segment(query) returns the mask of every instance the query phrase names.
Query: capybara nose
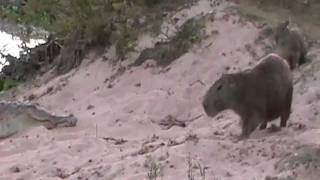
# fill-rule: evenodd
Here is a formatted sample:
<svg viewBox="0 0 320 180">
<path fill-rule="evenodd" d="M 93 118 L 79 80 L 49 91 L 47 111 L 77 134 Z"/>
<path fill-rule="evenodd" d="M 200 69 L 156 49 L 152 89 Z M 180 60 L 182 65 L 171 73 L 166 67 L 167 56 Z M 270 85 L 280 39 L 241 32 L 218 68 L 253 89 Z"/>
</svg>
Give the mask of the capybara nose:
<svg viewBox="0 0 320 180">
<path fill-rule="evenodd" d="M 206 112 L 207 112 L 208 105 L 205 103 L 203 103 L 203 107 Z"/>
</svg>

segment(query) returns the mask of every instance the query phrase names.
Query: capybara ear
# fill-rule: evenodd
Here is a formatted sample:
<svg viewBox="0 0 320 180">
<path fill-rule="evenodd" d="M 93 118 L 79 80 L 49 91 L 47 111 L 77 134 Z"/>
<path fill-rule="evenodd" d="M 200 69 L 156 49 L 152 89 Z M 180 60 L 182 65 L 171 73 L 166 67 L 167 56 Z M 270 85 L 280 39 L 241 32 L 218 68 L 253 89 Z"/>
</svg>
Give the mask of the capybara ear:
<svg viewBox="0 0 320 180">
<path fill-rule="evenodd" d="M 231 74 L 226 73 L 222 73 L 221 77 L 226 77 Z"/>
<path fill-rule="evenodd" d="M 288 19 L 284 21 L 284 27 L 287 27 L 289 25 L 290 21 L 289 19 Z"/>
</svg>

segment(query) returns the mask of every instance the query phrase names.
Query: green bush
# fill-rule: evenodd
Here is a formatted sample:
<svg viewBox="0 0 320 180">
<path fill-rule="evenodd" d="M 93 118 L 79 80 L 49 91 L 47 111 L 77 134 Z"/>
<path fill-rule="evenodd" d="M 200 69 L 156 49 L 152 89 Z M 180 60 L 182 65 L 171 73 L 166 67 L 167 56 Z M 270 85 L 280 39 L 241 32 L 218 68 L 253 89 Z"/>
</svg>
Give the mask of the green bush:
<svg viewBox="0 0 320 180">
<path fill-rule="evenodd" d="M 178 0 L 174 1 L 166 0 L 67 0 L 28 0 L 25 6 L 14 5 L 0 9 L 0 14 L 2 18 L 6 18 L 21 24 L 30 25 L 42 28 L 56 35 L 57 37 L 66 41 L 73 41 L 82 40 L 93 46 L 97 45 L 101 46 L 110 45 L 111 43 L 115 44 L 118 58 L 123 60 L 127 53 L 133 51 L 139 33 L 152 30 L 157 33 L 160 33 L 154 29 L 159 29 L 162 22 L 164 12 L 173 10 L 192 1 L 186 0 Z M 145 24 L 139 24 L 142 17 L 145 18 Z"/>
<path fill-rule="evenodd" d="M 162 66 L 166 66 L 179 57 L 187 52 L 191 48 L 193 44 L 199 42 L 202 38 L 202 31 L 205 26 L 204 17 L 200 17 L 195 17 L 188 20 L 182 25 L 175 35 L 167 41 L 156 44 L 154 48 L 148 48 L 142 51 L 140 55 L 137 59 L 132 65 L 137 66 L 141 65 L 145 60 L 152 59 L 156 61 L 158 65 Z"/>
<path fill-rule="evenodd" d="M 131 52 L 135 50 L 137 37 L 138 37 L 138 32 L 134 28 L 126 26 L 121 26 L 114 36 L 116 37 L 115 43 L 116 45 L 116 53 L 117 57 L 121 60 L 125 59 L 128 52 Z"/>
<path fill-rule="evenodd" d="M 2 77 L 0 80 L 0 91 L 5 91 L 10 89 L 16 86 L 17 86 L 18 83 L 16 81 L 9 78 Z"/>
<path fill-rule="evenodd" d="M 184 51 L 188 50 L 192 45 L 193 44 L 200 41 L 201 39 L 201 31 L 204 27 L 205 26 L 204 21 L 202 18 L 203 17 L 196 17 L 187 21 L 182 25 L 180 29 L 177 33 L 176 36 L 173 37 L 172 41 L 176 47 L 183 50 Z"/>
</svg>

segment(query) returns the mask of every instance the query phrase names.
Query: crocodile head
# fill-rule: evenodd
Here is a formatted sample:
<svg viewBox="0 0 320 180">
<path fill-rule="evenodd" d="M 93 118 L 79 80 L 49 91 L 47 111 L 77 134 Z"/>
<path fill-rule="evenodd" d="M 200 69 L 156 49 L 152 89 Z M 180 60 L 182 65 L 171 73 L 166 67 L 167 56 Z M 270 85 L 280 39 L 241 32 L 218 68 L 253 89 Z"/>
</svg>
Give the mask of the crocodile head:
<svg viewBox="0 0 320 180">
<path fill-rule="evenodd" d="M 76 126 L 78 119 L 72 114 L 71 114 L 67 116 L 59 117 L 58 121 L 56 118 L 55 121 L 49 121 L 45 123 L 45 127 L 49 129 L 52 129 L 58 127 L 69 127 Z"/>
</svg>

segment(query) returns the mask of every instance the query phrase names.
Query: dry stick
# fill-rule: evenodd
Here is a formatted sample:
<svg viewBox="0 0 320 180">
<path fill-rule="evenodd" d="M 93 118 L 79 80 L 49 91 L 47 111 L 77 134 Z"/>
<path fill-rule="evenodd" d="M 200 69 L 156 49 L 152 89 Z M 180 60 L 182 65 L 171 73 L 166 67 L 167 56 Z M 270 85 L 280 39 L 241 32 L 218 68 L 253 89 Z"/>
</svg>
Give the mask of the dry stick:
<svg viewBox="0 0 320 180">
<path fill-rule="evenodd" d="M 118 145 L 123 144 L 129 141 L 124 139 L 120 138 L 122 139 L 118 139 L 111 137 L 103 137 L 105 138 L 101 138 L 107 141 L 113 141 L 115 145 Z"/>
<path fill-rule="evenodd" d="M 205 86 L 205 83 L 204 82 L 200 80 L 197 80 L 193 82 L 189 85 L 192 86 L 197 83 L 199 83 L 204 86 Z"/>
<path fill-rule="evenodd" d="M 209 48 L 213 43 L 214 42 L 210 42 L 209 44 L 205 46 L 205 48 Z"/>
<path fill-rule="evenodd" d="M 202 114 L 201 114 L 197 116 L 188 120 L 185 120 L 191 122 L 198 119 L 204 115 Z"/>
<path fill-rule="evenodd" d="M 161 30 L 160 34 L 164 35 L 166 38 L 166 40 L 169 40 L 170 38 L 168 34 L 169 34 L 169 27 L 166 27 L 166 32 L 162 32 Z"/>
<path fill-rule="evenodd" d="M 166 116 L 165 119 L 161 120 L 160 122 L 156 122 L 153 120 L 150 121 L 154 123 L 155 123 L 162 127 L 162 129 L 168 130 L 169 129 L 174 126 L 185 127 L 186 127 L 186 122 L 191 122 L 197 119 L 198 119 L 204 115 L 202 114 L 199 115 L 193 118 L 185 120 L 179 120 L 175 118 L 171 115 Z"/>
<path fill-rule="evenodd" d="M 96 122 L 96 138 L 98 138 L 98 126 Z"/>
</svg>

